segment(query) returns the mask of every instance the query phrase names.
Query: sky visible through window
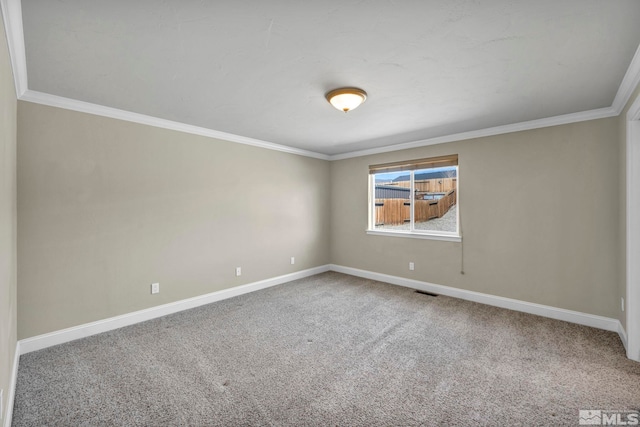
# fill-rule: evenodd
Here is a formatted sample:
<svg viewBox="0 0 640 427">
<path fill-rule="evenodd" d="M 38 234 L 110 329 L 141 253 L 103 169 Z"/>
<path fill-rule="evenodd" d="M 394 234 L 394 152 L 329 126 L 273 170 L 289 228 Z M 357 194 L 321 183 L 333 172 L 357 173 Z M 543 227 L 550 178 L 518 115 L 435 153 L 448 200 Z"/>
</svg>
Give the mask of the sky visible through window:
<svg viewBox="0 0 640 427">
<path fill-rule="evenodd" d="M 375 174 L 376 182 L 388 182 L 392 181 L 400 176 L 406 176 L 408 181 L 409 171 L 400 171 L 396 172 L 381 173 Z M 446 167 L 429 168 L 428 170 L 429 172 L 452 171 L 456 170 L 456 166 L 450 166 Z"/>
</svg>

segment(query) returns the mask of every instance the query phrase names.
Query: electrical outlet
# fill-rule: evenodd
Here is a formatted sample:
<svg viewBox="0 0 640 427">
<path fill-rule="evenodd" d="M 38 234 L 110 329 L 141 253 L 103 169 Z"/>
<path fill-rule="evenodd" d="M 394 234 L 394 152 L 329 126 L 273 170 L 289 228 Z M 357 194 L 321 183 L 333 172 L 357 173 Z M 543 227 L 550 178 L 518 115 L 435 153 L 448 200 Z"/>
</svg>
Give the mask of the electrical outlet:
<svg viewBox="0 0 640 427">
<path fill-rule="evenodd" d="M 621 297 L 621 309 L 624 313 L 625 309 L 625 302 L 624 297 Z"/>
<path fill-rule="evenodd" d="M 151 284 L 151 294 L 155 294 L 159 293 L 159 283 L 155 283 Z"/>
<path fill-rule="evenodd" d="M 295 257 L 291 257 L 290 263 L 292 264 L 290 265 L 294 265 L 295 263 Z"/>
<path fill-rule="evenodd" d="M 236 276 L 241 276 L 241 267 L 237 267 L 236 270 Z"/>
<path fill-rule="evenodd" d="M 415 267 L 414 262 L 409 262 L 409 270 L 413 271 L 414 269 L 415 271 Z"/>
</svg>

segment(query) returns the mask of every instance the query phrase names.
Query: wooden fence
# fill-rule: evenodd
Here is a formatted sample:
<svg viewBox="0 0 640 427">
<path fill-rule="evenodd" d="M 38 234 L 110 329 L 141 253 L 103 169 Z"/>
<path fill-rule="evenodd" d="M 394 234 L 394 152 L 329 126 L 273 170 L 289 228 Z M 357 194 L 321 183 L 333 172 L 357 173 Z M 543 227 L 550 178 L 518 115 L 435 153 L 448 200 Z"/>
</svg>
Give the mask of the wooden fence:
<svg viewBox="0 0 640 427">
<path fill-rule="evenodd" d="M 441 178 L 421 180 L 415 180 L 415 189 L 421 192 L 448 192 L 455 189 L 457 185 L 457 178 L 453 177 L 449 178 Z M 410 186 L 410 181 L 401 181 L 399 182 L 384 183 L 385 186 L 395 186 L 409 188 Z"/>
<path fill-rule="evenodd" d="M 375 206 L 375 225 L 398 225 L 410 222 L 410 204 L 409 200 L 395 198 L 397 199 L 376 199 Z M 414 222 L 422 222 L 441 217 L 448 212 L 451 207 L 457 203 L 457 194 L 456 190 L 451 190 L 443 197 L 438 200 L 415 200 L 416 206 L 414 214 Z"/>
</svg>

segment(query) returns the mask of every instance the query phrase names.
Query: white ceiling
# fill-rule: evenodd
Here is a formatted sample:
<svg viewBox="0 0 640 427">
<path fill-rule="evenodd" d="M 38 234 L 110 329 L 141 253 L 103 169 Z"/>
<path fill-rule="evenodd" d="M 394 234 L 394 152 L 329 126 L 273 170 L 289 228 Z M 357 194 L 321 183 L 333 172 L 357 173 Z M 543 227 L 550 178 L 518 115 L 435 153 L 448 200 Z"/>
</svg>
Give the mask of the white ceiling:
<svg viewBox="0 0 640 427">
<path fill-rule="evenodd" d="M 375 1 L 327 0 L 312 2 L 277 0 L 241 1 L 145 0 L 21 0 L 29 90 L 72 99 L 329 155 L 387 146 L 611 106 L 640 41 L 640 0 L 521 0 Z M 357 86 L 367 91 L 370 98 L 360 108 L 346 114 L 335 110 L 323 97 L 328 90 L 344 86 Z"/>
</svg>

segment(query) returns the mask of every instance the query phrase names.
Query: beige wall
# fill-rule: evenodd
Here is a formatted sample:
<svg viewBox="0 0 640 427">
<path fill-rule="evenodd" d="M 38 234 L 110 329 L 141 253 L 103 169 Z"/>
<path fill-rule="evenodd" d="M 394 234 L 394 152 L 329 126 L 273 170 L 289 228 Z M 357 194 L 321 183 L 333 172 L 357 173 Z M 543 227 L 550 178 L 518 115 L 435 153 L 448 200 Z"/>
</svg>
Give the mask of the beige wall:
<svg viewBox="0 0 640 427">
<path fill-rule="evenodd" d="M 604 316 L 618 318 L 620 310 L 618 259 L 621 255 L 618 226 L 620 203 L 619 183 L 618 118 L 611 118 L 444 144 L 332 162 L 332 218 L 331 249 L 332 263 L 449 286 Z M 367 235 L 367 165 L 459 153 L 460 205 L 464 251 L 464 275 L 460 274 L 462 250 L 461 243 Z M 409 261 L 415 262 L 415 271 L 408 271 Z M 496 187 L 489 187 L 486 183 L 501 183 Z"/>
<path fill-rule="evenodd" d="M 329 260 L 329 163 L 325 161 L 19 101 L 18 108 L 18 275 L 20 282 L 18 297 L 18 335 L 21 339 L 170 302 L 326 264 Z M 151 282 L 160 282 L 160 294 L 150 295 Z M 242 277 L 235 277 L 235 266 L 242 266 Z M 296 265 L 290 265 L 290 256 L 296 256 Z"/>
<path fill-rule="evenodd" d="M 7 413 L 9 390 L 13 368 L 13 364 L 16 345 L 16 315 L 17 311 L 16 296 L 16 143 L 16 97 L 4 26 L 0 13 L 0 389 L 4 390 L 4 401 L 3 416 Z"/>
<path fill-rule="evenodd" d="M 640 86 L 639 84 L 618 118 L 619 130 L 618 147 L 619 145 L 619 189 L 620 207 L 619 226 L 618 231 L 621 257 L 620 255 L 618 266 L 620 276 L 618 291 L 620 297 L 625 297 L 626 293 L 626 236 L 627 232 L 626 227 L 626 137 L 627 133 L 626 131 L 627 121 L 626 116 L 630 107 L 640 95 Z M 626 312 L 620 312 L 618 317 L 626 331 Z"/>
<path fill-rule="evenodd" d="M 624 295 L 622 211 L 620 118 L 605 119 L 345 160 L 328 162 L 29 103 L 19 102 L 18 131 L 19 278 L 19 338 L 24 338 L 331 262 L 342 265 L 621 319 L 620 297 Z M 458 243 L 366 235 L 368 164 L 459 153 L 465 276 L 460 274 L 462 245 Z M 162 293 L 151 297 L 148 284 L 159 280 Z M 503 183 L 494 191 L 486 191 L 485 182 Z M 243 266 L 243 277 L 234 277 L 234 266 Z M 407 270 L 409 260 L 417 263 L 414 273 Z M 289 265 L 289 256 L 296 256 L 296 266 Z"/>
<path fill-rule="evenodd" d="M 24 102 L 18 102 L 18 212 L 19 338 L 32 336 L 332 262 L 336 264 L 621 319 L 620 297 L 624 296 L 624 129 L 622 117 L 578 123 L 332 162 L 328 162 Z M 367 235 L 367 165 L 456 153 L 460 156 L 460 189 L 465 275 L 460 274 L 463 246 L 459 243 Z M 149 283 L 161 282 L 161 294 L 149 295 Z M 234 266 L 243 266 L 241 278 L 234 277 Z M 501 182 L 500 187 L 487 189 L 486 182 Z M 407 270 L 409 260 L 417 263 L 414 273 Z M 289 265 L 289 256 L 296 256 L 296 266 Z"/>
</svg>

